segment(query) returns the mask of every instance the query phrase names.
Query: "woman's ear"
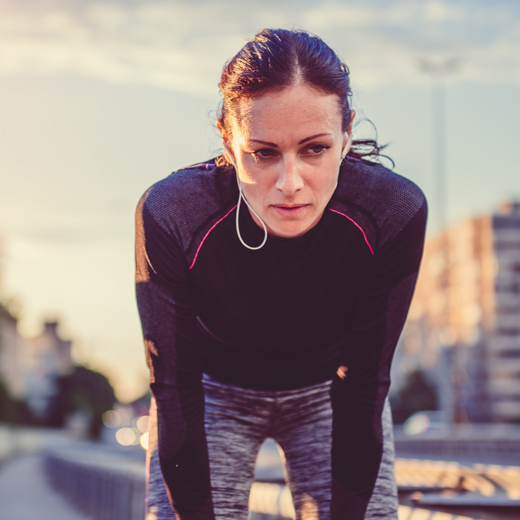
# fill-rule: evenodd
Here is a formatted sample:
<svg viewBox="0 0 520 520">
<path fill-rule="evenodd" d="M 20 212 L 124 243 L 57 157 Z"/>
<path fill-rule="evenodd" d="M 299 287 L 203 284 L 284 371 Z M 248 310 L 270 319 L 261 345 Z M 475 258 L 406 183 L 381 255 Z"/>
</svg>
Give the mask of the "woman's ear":
<svg viewBox="0 0 520 520">
<path fill-rule="evenodd" d="M 223 142 L 223 147 L 224 155 L 228 161 L 230 163 L 236 166 L 236 162 L 231 149 L 231 142 L 225 129 L 222 124 L 218 120 L 217 125 L 218 129 L 221 134 Z"/>
</svg>

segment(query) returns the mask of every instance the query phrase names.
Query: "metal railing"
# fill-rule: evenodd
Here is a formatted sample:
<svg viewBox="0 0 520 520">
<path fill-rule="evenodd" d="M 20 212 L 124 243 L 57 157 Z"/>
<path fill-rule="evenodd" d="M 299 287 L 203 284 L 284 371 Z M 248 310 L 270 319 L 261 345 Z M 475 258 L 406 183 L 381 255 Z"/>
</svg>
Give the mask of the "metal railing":
<svg viewBox="0 0 520 520">
<path fill-rule="evenodd" d="M 144 465 L 141 461 L 120 457 L 115 457 L 105 453 L 95 453 L 91 450 L 76 449 L 56 450 L 49 449 L 44 452 L 44 470 L 55 488 L 76 508 L 96 520 L 143 520 L 145 512 L 145 470 Z"/>
<path fill-rule="evenodd" d="M 433 456 L 448 460 L 460 458 L 466 458 L 481 462 L 492 459 L 495 463 L 520 466 L 520 426 L 503 424 L 462 424 L 447 426 L 438 430 L 428 431 L 423 434 L 412 436 L 404 434 L 402 427 L 395 427 L 394 431 L 395 447 L 397 456 L 419 456 L 423 458 Z"/>
<path fill-rule="evenodd" d="M 78 509 L 94 520 L 144 520 L 145 514 L 146 468 L 142 457 L 133 457 L 130 452 L 107 446 L 89 443 L 77 443 L 73 446 L 54 446 L 46 448 L 43 453 L 45 470 L 54 487 Z M 253 485 L 250 498 L 251 520 L 278 520 L 295 517 L 289 489 L 284 485 L 281 471 L 274 471 L 277 467 L 272 460 L 269 466 L 257 468 L 256 481 Z M 468 443 L 466 456 L 479 451 L 481 456 L 489 450 L 494 450 L 495 455 L 510 455 L 515 443 L 518 455 L 518 442 L 515 437 L 501 436 L 501 449 L 494 443 L 499 439 L 485 440 L 476 435 L 460 435 L 442 439 L 436 437 L 408 439 L 396 432 L 396 445 L 408 452 L 421 451 L 423 456 L 430 451 L 438 456 L 451 452 L 455 444 L 460 450 L 460 444 Z M 425 469 L 431 478 L 439 468 L 439 462 L 398 460 L 396 465 L 399 488 L 405 489 L 403 478 L 412 478 L 416 485 Z M 506 491 L 514 497 L 504 496 L 501 505 L 508 505 L 518 493 L 520 497 L 518 476 L 507 473 L 511 480 Z M 406 511 L 413 512 L 414 507 L 400 506 L 400 518 Z M 461 466 L 461 475 L 469 469 Z M 442 474 L 445 480 L 447 472 L 443 469 Z M 445 462 L 451 468 L 455 463 Z M 500 475 L 503 486 L 505 477 Z M 404 477 L 399 473 L 406 469 Z M 411 475 L 415 470 L 419 474 Z"/>
</svg>

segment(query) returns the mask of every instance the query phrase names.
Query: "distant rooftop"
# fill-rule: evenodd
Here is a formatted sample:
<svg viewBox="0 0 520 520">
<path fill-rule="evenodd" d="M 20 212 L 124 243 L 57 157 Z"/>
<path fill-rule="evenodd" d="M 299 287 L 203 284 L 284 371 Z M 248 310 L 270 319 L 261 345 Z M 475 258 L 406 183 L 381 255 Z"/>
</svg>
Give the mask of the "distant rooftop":
<svg viewBox="0 0 520 520">
<path fill-rule="evenodd" d="M 499 215 L 520 215 L 520 201 L 507 201 L 500 205 L 498 212 Z"/>
</svg>

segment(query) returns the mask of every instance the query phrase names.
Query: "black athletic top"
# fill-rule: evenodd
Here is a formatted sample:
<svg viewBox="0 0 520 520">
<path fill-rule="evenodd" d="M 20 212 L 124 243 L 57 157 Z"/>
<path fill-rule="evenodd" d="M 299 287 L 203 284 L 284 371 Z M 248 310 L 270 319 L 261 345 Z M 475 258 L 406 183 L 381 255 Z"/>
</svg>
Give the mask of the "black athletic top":
<svg viewBox="0 0 520 520">
<path fill-rule="evenodd" d="M 216 167 L 215 160 L 182 169 L 152 186 L 143 196 L 137 210 L 136 254 L 137 258 L 137 296 L 151 377 L 151 387 L 158 409 L 159 458 L 170 500 L 180 520 L 214 519 L 204 424 L 204 397 L 201 379 L 203 371 L 223 382 L 250 388 L 280 390 L 302 387 L 334 379 L 331 392 L 333 415 L 332 471 L 333 475 L 332 519 L 362 520 L 376 481 L 382 454 L 381 412 L 388 391 L 391 360 L 409 308 L 422 255 L 427 208 L 423 194 L 414 183 L 381 166 L 347 157 L 341 168 L 337 188 L 318 224 L 298 239 L 269 236 L 264 247 L 255 251 L 245 248 L 238 240 L 235 224 L 238 191 L 234 167 Z M 255 224 L 245 206 L 241 206 L 240 231 L 247 245 L 260 245 L 264 231 Z M 344 381 L 334 374 L 341 364 L 350 368 Z"/>
</svg>

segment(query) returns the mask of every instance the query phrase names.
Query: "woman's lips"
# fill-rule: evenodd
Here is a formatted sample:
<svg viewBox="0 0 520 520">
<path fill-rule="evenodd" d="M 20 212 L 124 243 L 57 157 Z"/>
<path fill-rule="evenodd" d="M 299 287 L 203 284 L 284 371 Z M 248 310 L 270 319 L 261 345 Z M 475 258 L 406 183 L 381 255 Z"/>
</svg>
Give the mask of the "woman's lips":
<svg viewBox="0 0 520 520">
<path fill-rule="evenodd" d="M 307 204 L 291 205 L 275 204 L 273 206 L 279 215 L 284 216 L 297 216 L 301 214 L 305 209 L 309 205 Z"/>
</svg>

